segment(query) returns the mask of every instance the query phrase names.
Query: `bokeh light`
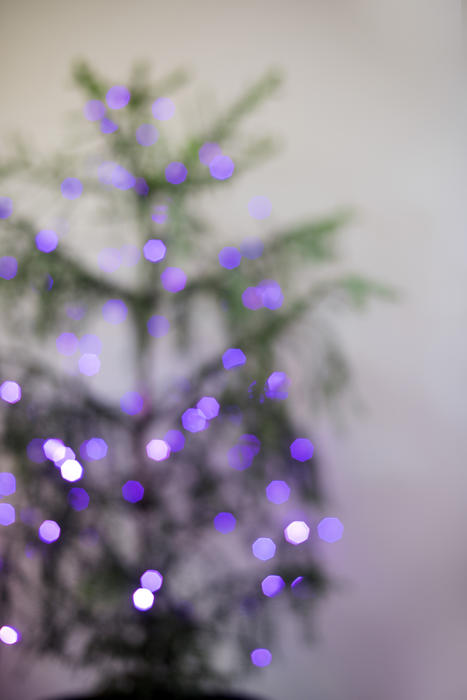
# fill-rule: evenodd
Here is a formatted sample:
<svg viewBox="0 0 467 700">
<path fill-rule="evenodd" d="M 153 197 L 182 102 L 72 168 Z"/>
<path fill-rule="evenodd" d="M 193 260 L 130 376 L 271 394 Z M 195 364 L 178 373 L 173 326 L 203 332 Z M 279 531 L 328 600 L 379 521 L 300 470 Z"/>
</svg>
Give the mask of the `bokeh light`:
<svg viewBox="0 0 467 700">
<path fill-rule="evenodd" d="M 151 108 L 154 118 L 161 121 L 165 121 L 170 119 L 174 115 L 175 111 L 175 105 L 171 99 L 166 97 L 160 97 L 154 101 Z"/>
<path fill-rule="evenodd" d="M 233 269 L 239 266 L 241 261 L 241 255 L 240 251 L 236 248 L 231 246 L 227 246 L 222 249 L 219 253 L 218 258 L 220 265 L 226 269 Z"/>
<path fill-rule="evenodd" d="M 257 310 L 263 306 L 263 300 L 262 295 L 259 290 L 255 287 L 247 287 L 242 294 L 242 304 L 247 308 L 251 310 Z"/>
<path fill-rule="evenodd" d="M 157 142 L 159 135 L 158 131 L 154 125 L 150 124 L 142 124 L 137 128 L 136 133 L 136 139 L 140 145 L 147 147 L 152 145 Z"/>
<path fill-rule="evenodd" d="M 248 207 L 248 211 L 252 217 L 259 220 L 264 219 L 270 216 L 272 208 L 271 202 L 267 197 L 263 196 L 256 196 L 249 200 Z"/>
<path fill-rule="evenodd" d="M 106 457 L 108 450 L 108 446 L 106 442 L 101 438 L 93 437 L 83 443 L 80 447 L 80 452 L 83 457 L 93 461 L 97 461 Z"/>
<path fill-rule="evenodd" d="M 223 354 L 222 359 L 223 365 L 226 370 L 230 370 L 245 364 L 247 359 L 245 353 L 241 349 L 235 348 L 230 348 Z"/>
<path fill-rule="evenodd" d="M 99 358 L 96 354 L 90 353 L 86 353 L 81 356 L 78 362 L 79 371 L 84 375 L 89 376 L 95 376 L 100 370 L 101 363 Z"/>
<path fill-rule="evenodd" d="M 0 641 L 7 645 L 13 645 L 20 641 L 20 635 L 18 631 L 14 628 L 7 625 L 3 625 L 0 629 Z"/>
<path fill-rule="evenodd" d="M 49 438 L 43 442 L 43 452 L 48 459 L 55 462 L 59 461 L 66 456 L 66 447 L 61 439 L 53 438 Z"/>
<path fill-rule="evenodd" d="M 56 521 L 52 520 L 44 520 L 40 526 L 38 531 L 39 537 L 43 542 L 48 543 L 52 543 L 58 540 L 60 536 L 61 532 L 60 527 Z"/>
<path fill-rule="evenodd" d="M 122 300 L 116 299 L 111 299 L 104 304 L 102 308 L 102 313 L 105 320 L 109 323 L 113 324 L 117 324 L 121 323 L 126 319 L 128 312 L 127 306 Z"/>
<path fill-rule="evenodd" d="M 209 165 L 210 174 L 214 178 L 218 180 L 223 180 L 227 179 L 231 177 L 234 171 L 235 167 L 233 160 L 229 157 L 225 155 L 216 155 L 211 161 Z"/>
<path fill-rule="evenodd" d="M 290 453 L 293 458 L 298 461 L 303 462 L 310 460 L 312 456 L 314 451 L 314 447 L 310 440 L 305 438 L 298 438 L 294 440 L 290 446 Z"/>
<path fill-rule="evenodd" d="M 168 458 L 171 453 L 171 449 L 169 444 L 165 440 L 159 439 L 153 439 L 148 442 L 146 446 L 146 450 L 147 456 L 151 459 L 155 461 L 162 461 Z"/>
<path fill-rule="evenodd" d="M 284 535 L 287 542 L 294 545 L 298 545 L 304 542 L 309 539 L 310 530 L 309 526 L 303 521 L 292 521 L 284 530 Z"/>
<path fill-rule="evenodd" d="M 154 206 L 151 218 L 155 223 L 162 224 L 167 220 L 168 213 L 168 209 L 167 205 L 158 205 Z"/>
<path fill-rule="evenodd" d="M 122 487 L 122 495 L 125 500 L 131 503 L 135 503 L 141 501 L 144 495 L 144 488 L 140 482 L 133 480 L 128 480 Z"/>
<path fill-rule="evenodd" d="M 61 192 L 64 198 L 71 200 L 73 200 L 80 197 L 82 193 L 83 189 L 82 183 L 79 179 L 72 177 L 68 177 L 63 180 L 61 184 Z"/>
<path fill-rule="evenodd" d="M 15 477 L 12 473 L 6 472 L 0 472 L 0 497 L 8 496 L 13 494 L 16 490 L 16 481 Z"/>
<path fill-rule="evenodd" d="M 274 557 L 276 550 L 276 546 L 272 539 L 264 537 L 259 537 L 252 545 L 252 551 L 254 556 L 260 560 L 265 561 L 270 559 Z"/>
<path fill-rule="evenodd" d="M 16 258 L 12 256 L 2 256 L 0 259 L 0 278 L 7 280 L 11 280 L 16 276 L 18 269 L 18 264 Z"/>
<path fill-rule="evenodd" d="M 85 510 L 89 506 L 90 498 L 87 492 L 82 488 L 78 487 L 74 487 L 70 489 L 68 496 L 68 501 L 70 505 L 74 510 L 79 511 Z"/>
<path fill-rule="evenodd" d="M 116 165 L 113 169 L 110 176 L 111 183 L 116 189 L 123 190 L 128 190 L 134 187 L 136 179 L 132 173 L 122 166 Z"/>
<path fill-rule="evenodd" d="M 165 177 L 168 183 L 176 185 L 180 184 L 186 180 L 187 174 L 187 170 L 184 164 L 176 161 L 169 163 L 165 170 Z"/>
<path fill-rule="evenodd" d="M 70 332 L 65 332 L 56 337 L 56 347 L 59 353 L 66 356 L 71 356 L 75 353 L 78 348 L 79 343 L 78 339 L 74 333 Z"/>
<path fill-rule="evenodd" d="M 13 211 L 13 204 L 11 198 L 7 197 L 0 197 L 0 219 L 6 219 L 10 217 Z"/>
<path fill-rule="evenodd" d="M 220 408 L 219 402 L 213 397 L 203 396 L 198 402 L 196 407 L 199 409 L 206 419 L 211 420 L 218 416 Z"/>
<path fill-rule="evenodd" d="M 157 570 L 148 569 L 142 574 L 140 578 L 141 587 L 147 589 L 153 593 L 158 591 L 162 587 L 163 581 L 163 577 L 161 573 Z"/>
<path fill-rule="evenodd" d="M 236 519 L 231 512 L 220 512 L 215 516 L 214 521 L 214 526 L 217 531 L 223 534 L 227 534 L 231 532 L 235 529 L 236 525 Z"/>
<path fill-rule="evenodd" d="M 288 389 L 290 385 L 290 380 L 285 372 L 278 371 L 274 371 L 268 378 L 265 385 L 265 394 L 267 398 L 278 400 L 285 400 L 288 396 Z"/>
<path fill-rule="evenodd" d="M 121 251 L 116 248 L 104 248 L 99 252 L 98 257 L 98 265 L 100 269 L 106 272 L 111 273 L 115 271 L 120 267 L 122 260 L 122 256 Z"/>
<path fill-rule="evenodd" d="M 205 165 L 209 166 L 214 158 L 222 154 L 222 149 L 217 143 L 213 142 L 205 142 L 201 147 L 198 152 L 200 162 Z"/>
<path fill-rule="evenodd" d="M 14 507 L 10 504 L 6 503 L 0 503 L 0 525 L 5 526 L 9 526 L 15 522 L 15 511 Z"/>
<path fill-rule="evenodd" d="M 207 427 L 208 423 L 203 413 L 199 409 L 195 408 L 188 408 L 183 414 L 181 419 L 184 429 L 188 431 L 193 433 L 202 431 Z"/>
<path fill-rule="evenodd" d="M 251 660 L 253 664 L 258 667 L 264 667 L 268 666 L 271 662 L 272 658 L 272 654 L 268 649 L 264 648 L 257 648 L 251 652 Z"/>
<path fill-rule="evenodd" d="M 152 592 L 147 588 L 139 588 L 132 594 L 133 604 L 135 608 L 141 611 L 146 611 L 150 609 L 154 603 L 154 596 Z"/>
<path fill-rule="evenodd" d="M 22 395 L 22 391 L 20 385 L 14 381 L 8 380 L 3 382 L 0 386 L 0 398 L 7 403 L 14 404 L 20 401 Z"/>
<path fill-rule="evenodd" d="M 174 429 L 175 430 L 170 430 L 165 434 L 164 439 L 169 445 L 172 452 L 178 452 L 184 449 L 185 442 L 185 438 L 182 432 L 178 430 Z"/>
<path fill-rule="evenodd" d="M 100 124 L 101 132 L 105 134 L 109 134 L 113 133 L 119 129 L 118 125 L 114 121 L 107 117 L 103 117 L 101 120 Z"/>
<path fill-rule="evenodd" d="M 144 405 L 144 401 L 143 397 L 140 393 L 133 391 L 126 392 L 121 398 L 120 401 L 121 410 L 125 413 L 129 415 L 136 415 L 140 413 L 143 409 Z"/>
<path fill-rule="evenodd" d="M 105 105 L 101 101 L 96 99 L 92 99 L 87 102 L 84 106 L 83 110 L 85 118 L 90 121 L 96 121 L 100 119 L 105 115 L 106 109 Z"/>
<path fill-rule="evenodd" d="M 341 539 L 344 531 L 344 527 L 341 521 L 336 517 L 324 517 L 319 523 L 317 527 L 318 536 L 322 540 L 329 543 L 335 542 Z"/>
<path fill-rule="evenodd" d="M 83 474 L 83 468 L 81 464 L 76 460 L 72 459 L 68 459 L 63 462 L 60 468 L 62 478 L 67 481 L 72 482 L 77 481 L 82 478 Z"/>
<path fill-rule="evenodd" d="M 45 229 L 40 231 L 39 231 L 35 238 L 36 248 L 37 246 L 38 250 L 44 253 L 49 253 L 56 249 L 58 242 L 58 237 L 54 230 Z"/>
<path fill-rule="evenodd" d="M 134 186 L 133 186 L 136 193 L 140 196 L 147 196 L 149 193 L 149 187 L 146 181 L 143 177 L 136 177 L 135 180 Z"/>
<path fill-rule="evenodd" d="M 290 488 L 285 481 L 277 480 L 272 480 L 266 488 L 266 493 L 267 499 L 271 502 L 275 504 L 281 504 L 287 502 L 290 496 Z"/>
<path fill-rule="evenodd" d="M 260 440 L 254 435 L 245 434 L 240 437 L 237 444 L 228 450 L 228 461 L 230 466 L 235 469 L 240 471 L 248 468 L 251 466 L 253 459 L 260 450 Z"/>
<path fill-rule="evenodd" d="M 291 586 L 292 589 L 296 588 L 304 579 L 304 577 L 302 576 L 298 576 L 292 581 Z"/>
<path fill-rule="evenodd" d="M 281 307 L 283 302 L 283 294 L 280 286 L 277 281 L 270 279 L 264 279 L 256 286 L 262 295 L 263 305 L 271 310 L 275 310 Z"/>
<path fill-rule="evenodd" d="M 172 293 L 176 293 L 184 289 L 186 284 L 187 279 L 186 275 L 182 269 L 175 267 L 167 267 L 161 274 L 161 281 L 163 288 Z"/>
<path fill-rule="evenodd" d="M 162 240 L 156 239 L 149 239 L 145 244 L 143 248 L 143 254 L 145 259 L 151 262 L 155 263 L 161 261 L 165 257 L 166 253 L 166 246 Z"/>
<path fill-rule="evenodd" d="M 126 86 L 117 85 L 111 87 L 108 91 L 106 95 L 106 100 L 109 108 L 118 110 L 123 108 L 129 103 L 130 99 L 130 92 Z"/>
<path fill-rule="evenodd" d="M 163 316 L 159 315 L 154 315 L 148 320 L 147 324 L 147 328 L 150 335 L 157 338 L 165 336 L 169 332 L 170 328 L 170 324 L 167 318 Z"/>
<path fill-rule="evenodd" d="M 282 591 L 285 586 L 285 583 L 281 576 L 277 575 L 269 575 L 264 578 L 261 584 L 261 587 L 264 594 L 269 597 L 273 597 L 277 595 Z"/>
</svg>

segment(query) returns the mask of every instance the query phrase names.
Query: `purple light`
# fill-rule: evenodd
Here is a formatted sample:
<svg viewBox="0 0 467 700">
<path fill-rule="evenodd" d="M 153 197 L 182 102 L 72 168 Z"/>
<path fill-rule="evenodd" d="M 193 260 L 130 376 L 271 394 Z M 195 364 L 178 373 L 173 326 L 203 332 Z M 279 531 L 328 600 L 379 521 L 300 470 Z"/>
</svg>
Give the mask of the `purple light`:
<svg viewBox="0 0 467 700">
<path fill-rule="evenodd" d="M 66 307 L 66 313 L 68 317 L 74 320 L 81 320 L 86 313 L 86 307 L 82 305 L 70 305 Z"/>
<path fill-rule="evenodd" d="M 109 108 L 118 110 L 123 108 L 129 103 L 130 99 L 130 92 L 127 87 L 119 85 L 110 88 L 106 95 L 106 100 Z"/>
<path fill-rule="evenodd" d="M 252 546 L 252 551 L 254 556 L 259 559 L 263 561 L 269 560 L 274 557 L 276 550 L 276 546 L 272 539 L 263 537 L 256 539 Z"/>
<path fill-rule="evenodd" d="M 329 543 L 335 542 L 341 539 L 344 531 L 344 527 L 341 521 L 335 517 L 324 517 L 319 523 L 317 527 L 318 536 L 322 540 Z"/>
<path fill-rule="evenodd" d="M 284 530 L 284 535 L 287 542 L 294 545 L 298 545 L 304 542 L 309 538 L 310 530 L 307 524 L 303 521 L 292 521 Z"/>
<path fill-rule="evenodd" d="M 154 602 L 154 595 L 149 589 L 145 588 L 138 588 L 133 594 L 132 598 L 134 607 L 141 611 L 147 611 L 153 606 Z"/>
<path fill-rule="evenodd" d="M 178 430 L 169 430 L 164 437 L 164 440 L 168 443 L 173 453 L 183 450 L 185 443 L 185 438 L 182 432 Z"/>
<path fill-rule="evenodd" d="M 169 119 L 174 115 L 175 111 L 175 106 L 173 102 L 170 98 L 162 97 L 156 99 L 152 105 L 152 113 L 155 119 L 162 121 L 165 121 Z"/>
<path fill-rule="evenodd" d="M 154 315 L 148 320 L 147 324 L 147 328 L 150 335 L 154 337 L 163 337 L 168 333 L 170 328 L 170 324 L 167 318 L 163 316 L 158 315 Z"/>
<path fill-rule="evenodd" d="M 39 537 L 42 541 L 46 543 L 50 543 L 54 542 L 59 539 L 61 531 L 60 527 L 56 521 L 52 520 L 46 520 L 42 522 L 39 528 Z"/>
<path fill-rule="evenodd" d="M 211 420 L 218 416 L 220 408 L 219 402 L 213 397 L 203 396 L 198 402 L 196 407 L 200 410 L 203 415 L 207 420 Z"/>
<path fill-rule="evenodd" d="M 116 189 L 123 190 L 128 190 L 134 187 L 136 180 L 132 173 L 131 173 L 123 167 L 117 164 L 113 169 L 111 173 L 111 183 Z"/>
<path fill-rule="evenodd" d="M 253 451 L 246 445 L 237 444 L 230 448 L 227 455 L 229 466 L 240 471 L 247 469 L 251 466 L 254 456 Z"/>
<path fill-rule="evenodd" d="M 0 278 L 7 280 L 11 280 L 16 276 L 18 268 L 18 264 L 16 259 L 12 256 L 4 256 L 0 258 Z"/>
<path fill-rule="evenodd" d="M 121 253 L 118 249 L 114 248 L 104 248 L 99 252 L 98 257 L 98 265 L 100 269 L 107 272 L 112 273 L 120 267 L 122 261 L 122 257 Z"/>
<path fill-rule="evenodd" d="M 136 415 L 140 413 L 143 409 L 144 405 L 144 400 L 141 394 L 137 392 L 131 391 L 123 395 L 120 401 L 121 410 L 125 413 L 129 415 Z"/>
<path fill-rule="evenodd" d="M 60 467 L 61 473 L 62 478 L 67 481 L 72 482 L 77 481 L 82 478 L 83 474 L 83 468 L 77 460 L 73 459 L 66 459 Z"/>
<path fill-rule="evenodd" d="M 137 246 L 131 244 L 127 244 L 121 247 L 122 265 L 129 267 L 135 266 L 138 262 L 140 258 L 140 252 Z"/>
<path fill-rule="evenodd" d="M 66 356 L 70 356 L 74 354 L 78 348 L 78 340 L 75 334 L 70 332 L 65 332 L 56 337 L 56 346 L 59 353 Z"/>
<path fill-rule="evenodd" d="M 181 419 L 184 429 L 188 431 L 193 433 L 202 431 L 206 428 L 208 424 L 206 418 L 200 410 L 196 408 L 188 408 L 183 414 Z"/>
<path fill-rule="evenodd" d="M 0 472 L 0 497 L 8 496 L 14 494 L 16 490 L 16 480 L 14 475 L 8 472 Z"/>
<path fill-rule="evenodd" d="M 272 658 L 271 652 L 267 649 L 263 648 L 257 648 L 250 653 L 251 660 L 254 665 L 258 667 L 264 667 L 268 666 L 271 662 Z"/>
<path fill-rule="evenodd" d="M 159 224 L 163 224 L 166 220 L 168 215 L 168 209 L 167 205 L 157 205 L 153 208 L 153 212 L 151 217 L 153 221 Z"/>
<path fill-rule="evenodd" d="M 9 625 L 5 625 L 0 628 L 0 641 L 7 645 L 13 645 L 20 641 L 20 635 L 18 631 L 12 627 L 8 626 Z"/>
<path fill-rule="evenodd" d="M 56 249 L 58 242 L 58 237 L 56 233 L 52 230 L 45 229 L 38 232 L 35 238 L 36 246 L 41 252 L 45 253 L 49 253 Z"/>
<path fill-rule="evenodd" d="M 158 591 L 162 587 L 163 581 L 163 577 L 161 573 L 157 570 L 147 570 L 141 575 L 140 579 L 141 587 L 150 591 L 153 593 Z"/>
<path fill-rule="evenodd" d="M 314 447 L 310 440 L 305 438 L 299 438 L 294 440 L 290 446 L 290 453 L 293 458 L 298 461 L 303 462 L 310 460 L 312 456 L 314 451 Z"/>
<path fill-rule="evenodd" d="M 281 576 L 277 575 L 269 575 L 263 579 L 261 584 L 262 590 L 265 595 L 269 597 L 274 597 L 280 593 L 283 589 L 285 587 L 285 583 Z"/>
<path fill-rule="evenodd" d="M 35 463 L 43 463 L 46 459 L 43 450 L 44 440 L 37 438 L 33 438 L 28 444 L 26 449 L 29 460 Z"/>
<path fill-rule="evenodd" d="M 172 293 L 176 293 L 184 289 L 187 279 L 186 275 L 182 269 L 175 267 L 168 267 L 161 273 L 161 282 L 163 287 L 168 291 Z"/>
<path fill-rule="evenodd" d="M 81 352 L 86 353 L 92 353 L 96 355 L 100 354 L 102 350 L 102 343 L 100 339 L 97 335 L 91 334 L 84 334 L 79 341 L 79 345 Z"/>
<path fill-rule="evenodd" d="M 100 125 L 101 131 L 102 133 L 107 134 L 113 133 L 119 129 L 118 124 L 117 124 L 110 119 L 106 117 L 102 117 Z"/>
<path fill-rule="evenodd" d="M 223 354 L 222 359 L 223 365 L 226 370 L 230 370 L 245 364 L 247 359 L 246 356 L 242 350 L 237 348 L 230 348 Z"/>
<path fill-rule="evenodd" d="M 259 290 L 255 287 L 247 287 L 242 294 L 242 302 L 245 307 L 251 310 L 257 310 L 263 306 L 263 300 L 262 295 Z"/>
<path fill-rule="evenodd" d="M 267 398 L 278 400 L 285 400 L 288 396 L 288 389 L 290 384 L 290 380 L 285 372 L 275 371 L 267 379 L 265 387 L 265 394 Z"/>
<path fill-rule="evenodd" d="M 141 177 L 139 177 L 135 179 L 134 189 L 137 194 L 141 196 L 147 196 L 149 192 L 149 187 L 145 179 Z"/>
<path fill-rule="evenodd" d="M 214 158 L 222 154 L 221 147 L 217 143 L 213 142 L 205 142 L 201 147 L 198 153 L 200 162 L 205 165 L 209 166 Z"/>
<path fill-rule="evenodd" d="M 86 353 L 81 356 L 78 362 L 79 371 L 86 376 L 95 376 L 100 370 L 101 363 L 99 357 L 95 354 L 90 353 Z"/>
<path fill-rule="evenodd" d="M 169 444 L 165 440 L 157 439 L 152 439 L 146 446 L 146 450 L 147 456 L 151 459 L 155 461 L 163 461 L 167 459 L 171 454 L 171 450 Z"/>
<path fill-rule="evenodd" d="M 262 281 L 258 284 L 258 288 L 262 296 L 264 306 L 272 310 L 280 308 L 283 302 L 283 294 L 280 285 L 275 280 L 267 279 Z"/>
<path fill-rule="evenodd" d="M 215 516 L 214 521 L 214 526 L 217 531 L 223 534 L 227 534 L 231 532 L 235 529 L 236 525 L 236 519 L 231 513 L 227 512 L 220 512 Z"/>
<path fill-rule="evenodd" d="M 118 324 L 122 322 L 126 319 L 128 311 L 126 304 L 121 300 L 117 299 L 113 299 L 108 301 L 103 305 L 102 310 L 103 316 L 105 320 L 109 323 L 114 324 Z"/>
<path fill-rule="evenodd" d="M 153 263 L 159 262 L 165 257 L 166 253 L 166 247 L 162 240 L 156 239 L 149 239 L 145 244 L 143 248 L 143 254 L 145 259 Z"/>
<path fill-rule="evenodd" d="M 187 174 L 187 170 L 184 164 L 180 162 L 172 162 L 165 168 L 165 176 L 168 183 L 176 185 L 180 184 L 186 180 Z"/>
<path fill-rule="evenodd" d="M 252 217 L 259 220 L 264 219 L 270 216 L 272 208 L 271 202 L 267 197 L 263 196 L 257 196 L 249 200 L 248 206 L 248 211 Z"/>
<path fill-rule="evenodd" d="M 245 238 L 240 247 L 240 251 L 245 258 L 253 260 L 259 258 L 262 254 L 264 250 L 264 244 L 260 239 L 256 238 Z"/>
<path fill-rule="evenodd" d="M 227 246 L 222 249 L 219 253 L 218 258 L 221 266 L 227 269 L 233 269 L 239 266 L 241 261 L 241 254 L 239 250 L 235 247 Z"/>
<path fill-rule="evenodd" d="M 233 160 L 229 157 L 225 155 L 218 155 L 211 160 L 209 167 L 211 176 L 218 180 L 223 180 L 227 179 L 231 177 L 234 171 L 235 167 Z"/>
<path fill-rule="evenodd" d="M 85 445 L 84 451 L 87 459 L 95 461 L 105 458 L 107 454 L 108 450 L 107 444 L 104 439 L 93 437 L 86 441 L 83 445 Z"/>
<path fill-rule="evenodd" d="M 136 139 L 140 145 L 145 146 L 150 146 L 154 144 L 158 139 L 159 135 L 158 131 L 154 125 L 150 124 L 142 124 L 137 128 L 136 133 Z"/>
<path fill-rule="evenodd" d="M 78 178 L 70 177 L 63 180 L 61 184 L 61 192 L 64 198 L 71 200 L 73 200 L 80 197 L 82 193 L 83 189 L 82 183 Z"/>
<path fill-rule="evenodd" d="M 128 480 L 122 487 L 122 495 L 125 500 L 131 503 L 135 503 L 140 501 L 143 497 L 144 493 L 144 489 L 141 483 L 133 480 Z"/>
<path fill-rule="evenodd" d="M 285 481 L 275 480 L 270 482 L 266 488 L 266 495 L 269 501 L 275 504 L 280 504 L 284 503 L 289 500 L 290 492 L 290 488 Z"/>
<path fill-rule="evenodd" d="M 3 382 L 0 386 L 0 398 L 4 401 L 10 404 L 14 404 L 20 401 L 22 394 L 20 385 L 16 382 L 7 380 Z"/>
<path fill-rule="evenodd" d="M 298 577 L 294 579 L 294 580 L 291 584 L 291 588 L 294 588 L 300 584 L 304 579 L 304 577 L 302 576 L 298 576 Z"/>
<path fill-rule="evenodd" d="M 55 457 L 54 462 L 56 467 L 61 468 L 63 464 L 66 460 L 74 460 L 76 456 L 74 452 L 70 447 L 62 445 L 61 450 L 57 449 L 57 450 L 54 456 Z"/>
<path fill-rule="evenodd" d="M 68 501 L 70 505 L 73 509 L 77 511 L 81 511 L 87 508 L 90 502 L 90 498 L 87 492 L 83 488 L 77 487 L 73 487 L 70 491 L 68 495 Z"/>
<path fill-rule="evenodd" d="M 0 525 L 5 526 L 9 526 L 15 522 L 15 511 L 14 507 L 10 504 L 6 503 L 0 503 Z"/>
<path fill-rule="evenodd" d="M 85 118 L 90 121 L 96 121 L 102 118 L 106 111 L 106 107 L 101 101 L 96 99 L 88 100 L 83 109 Z"/>
<path fill-rule="evenodd" d="M 0 197 L 0 219 L 5 219 L 10 217 L 13 211 L 13 204 L 11 198 L 7 197 Z"/>
</svg>

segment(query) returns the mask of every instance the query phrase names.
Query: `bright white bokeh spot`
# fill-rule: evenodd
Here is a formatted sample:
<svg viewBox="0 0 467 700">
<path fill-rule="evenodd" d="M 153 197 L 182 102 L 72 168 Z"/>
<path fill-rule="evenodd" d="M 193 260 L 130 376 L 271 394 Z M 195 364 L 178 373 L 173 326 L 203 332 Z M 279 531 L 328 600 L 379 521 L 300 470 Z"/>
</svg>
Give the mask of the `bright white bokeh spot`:
<svg viewBox="0 0 467 700">
<path fill-rule="evenodd" d="M 284 530 L 285 539 L 290 543 L 294 545 L 300 544 L 304 542 L 309 538 L 310 530 L 309 526 L 303 521 L 292 521 Z"/>
<path fill-rule="evenodd" d="M 154 600 L 154 595 L 149 589 L 145 588 L 138 588 L 133 594 L 133 603 L 135 607 L 139 610 L 144 611 L 149 610 L 153 606 Z"/>
<path fill-rule="evenodd" d="M 83 472 L 83 468 L 80 463 L 76 460 L 72 459 L 68 459 L 63 462 L 60 468 L 62 478 L 70 482 L 74 482 L 82 478 Z"/>
<path fill-rule="evenodd" d="M 152 439 L 146 446 L 146 451 L 149 458 L 156 461 L 162 461 L 166 459 L 170 456 L 171 450 L 169 444 L 165 440 L 159 439 Z"/>
<path fill-rule="evenodd" d="M 0 627 L 0 641 L 7 645 L 11 645 L 15 644 L 19 641 L 20 637 L 19 633 L 14 628 L 7 625 L 3 625 L 5 626 Z"/>
</svg>

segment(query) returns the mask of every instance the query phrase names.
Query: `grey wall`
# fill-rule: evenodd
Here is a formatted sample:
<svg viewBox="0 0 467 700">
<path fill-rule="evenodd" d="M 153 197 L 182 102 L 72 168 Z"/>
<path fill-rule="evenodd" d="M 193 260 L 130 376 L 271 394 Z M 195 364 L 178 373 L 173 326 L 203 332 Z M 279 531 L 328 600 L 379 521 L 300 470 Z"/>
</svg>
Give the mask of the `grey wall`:
<svg viewBox="0 0 467 700">
<path fill-rule="evenodd" d="M 3 0 L 0 6 L 0 133 L 13 126 L 29 132 L 44 151 L 56 142 L 64 112 L 78 104 L 66 85 L 70 60 L 80 54 L 120 81 L 134 58 L 144 57 L 162 71 L 180 64 L 191 67 L 199 85 L 211 88 L 220 104 L 271 63 L 285 68 L 288 80 L 280 95 L 253 121 L 283 135 L 286 145 L 280 157 L 254 172 L 230 190 L 227 204 L 237 231 L 251 225 L 242 213 L 249 197 L 257 193 L 271 197 L 276 223 L 345 203 L 356 206 L 360 214 L 346 241 L 347 260 L 355 266 L 404 290 L 403 301 L 394 307 L 375 306 L 369 314 L 342 321 L 342 335 L 353 362 L 357 386 L 367 409 L 360 415 L 352 415 L 343 433 L 329 419 L 319 424 L 332 512 L 342 518 L 346 528 L 344 540 L 324 551 L 330 569 L 342 584 L 321 608 L 314 646 L 305 649 L 291 630 L 284 631 L 285 656 L 248 681 L 249 686 L 275 700 L 458 700 L 467 697 L 465 654 L 467 648 L 466 449 L 467 310 L 465 277 L 466 245 L 463 201 L 465 186 L 463 137 L 465 75 L 461 75 L 461 6 L 452 0 L 425 0 L 195 1 L 149 2 L 41 0 L 37 2 Z M 33 700 L 52 690 L 67 687 L 69 679 L 53 667 L 41 665 L 12 697 Z"/>
</svg>

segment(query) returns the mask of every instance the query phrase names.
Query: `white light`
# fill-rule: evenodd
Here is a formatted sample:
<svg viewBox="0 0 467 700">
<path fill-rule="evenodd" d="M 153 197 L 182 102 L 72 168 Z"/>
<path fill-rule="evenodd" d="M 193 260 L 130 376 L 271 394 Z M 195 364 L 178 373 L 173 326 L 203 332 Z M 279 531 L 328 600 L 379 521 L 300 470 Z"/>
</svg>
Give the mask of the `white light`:
<svg viewBox="0 0 467 700">
<path fill-rule="evenodd" d="M 308 539 L 310 533 L 310 529 L 307 524 L 303 521 L 293 521 L 286 527 L 284 531 L 285 539 L 290 543 L 294 545 L 300 544 L 304 542 Z"/>
<path fill-rule="evenodd" d="M 68 459 L 60 466 L 62 478 L 70 482 L 74 482 L 78 480 L 82 477 L 83 473 L 83 469 L 81 465 L 78 461 L 72 459 Z"/>
<path fill-rule="evenodd" d="M 133 594 L 133 603 L 136 608 L 143 611 L 149 610 L 153 605 L 154 601 L 154 597 L 153 593 L 149 590 L 145 588 L 138 588 Z"/>
<path fill-rule="evenodd" d="M 13 628 L 5 625 L 0 628 L 0 639 L 4 644 L 11 645 L 16 644 L 19 640 L 19 635 L 17 631 Z"/>
<path fill-rule="evenodd" d="M 162 461 L 166 459 L 170 456 L 171 450 L 169 444 L 165 440 L 159 439 L 153 439 L 147 444 L 146 449 L 148 457 L 156 461 Z"/>
</svg>

